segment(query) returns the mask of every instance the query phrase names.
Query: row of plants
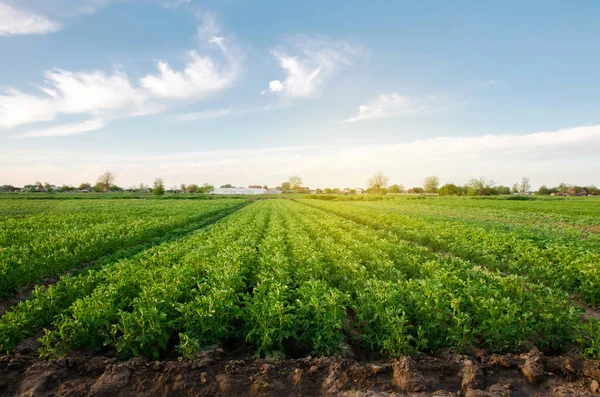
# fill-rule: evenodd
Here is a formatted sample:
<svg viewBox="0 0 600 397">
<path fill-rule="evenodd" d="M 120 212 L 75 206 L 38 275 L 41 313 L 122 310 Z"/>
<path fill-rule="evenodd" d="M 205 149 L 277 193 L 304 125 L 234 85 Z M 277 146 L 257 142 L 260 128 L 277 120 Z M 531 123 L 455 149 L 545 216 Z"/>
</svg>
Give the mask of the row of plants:
<svg viewBox="0 0 600 397">
<path fill-rule="evenodd" d="M 597 268 L 600 258 L 600 252 L 595 248 L 593 243 L 577 239 L 568 240 L 520 227 L 510 227 L 506 225 L 492 222 L 472 221 L 431 216 L 416 215 L 403 212 L 401 208 L 365 203 L 322 202 L 314 200 L 300 200 L 305 204 L 337 215 L 374 228 L 391 232 L 405 240 L 417 243 L 437 251 L 451 254 L 498 271 L 525 276 L 532 281 L 573 293 L 589 304 L 600 303 L 600 273 Z"/>
<path fill-rule="evenodd" d="M 454 256 L 444 255 L 405 240 L 394 230 L 384 227 L 378 228 L 289 200 L 259 200 L 190 236 L 154 247 L 129 258 L 110 263 L 81 275 L 66 278 L 46 290 L 38 289 L 31 300 L 23 302 L 0 318 L 0 349 L 10 352 L 20 340 L 46 327 L 40 352 L 47 357 L 62 356 L 74 349 L 93 349 L 114 348 L 122 357 L 141 356 L 159 358 L 175 347 L 182 356 L 191 357 L 208 345 L 230 341 L 246 342 L 260 355 L 287 353 L 291 355 L 329 355 L 341 353 L 346 342 L 395 357 L 447 347 L 463 350 L 475 346 L 499 352 L 516 352 L 532 346 L 557 351 L 576 344 L 585 355 L 600 357 L 600 327 L 598 322 L 584 320 L 581 309 L 572 305 L 566 292 L 515 274 L 503 274 Z"/>
<path fill-rule="evenodd" d="M 522 347 L 534 345 L 543 348 L 560 349 L 576 341 L 587 354 L 597 354 L 599 346 L 587 329 L 598 325 L 586 323 L 581 317 L 581 309 L 571 306 L 566 293 L 537 284 L 531 283 L 516 275 L 507 276 L 493 272 L 460 259 L 435 254 L 424 248 L 403 242 L 389 233 L 375 231 L 359 224 L 329 217 L 321 213 L 303 213 L 301 218 L 311 240 L 319 245 L 318 250 L 333 263 L 355 263 L 335 268 L 333 282 L 351 297 L 349 307 L 359 339 L 367 348 L 397 355 L 449 346 L 463 348 L 473 345 L 497 351 L 515 351 Z M 405 277 L 385 277 L 374 268 L 368 269 L 374 262 L 361 260 L 364 244 L 371 244 L 373 233 L 380 239 L 388 241 L 387 248 L 380 251 L 379 264 L 389 259 Z M 331 241 L 332 231 L 346 229 Z M 362 264 L 366 267 L 362 270 L 357 264 Z"/>
<path fill-rule="evenodd" d="M 52 277 L 85 263 L 93 261 L 122 249 L 140 244 L 174 230 L 229 209 L 245 204 L 247 201 L 231 199 L 228 200 L 177 202 L 141 201 L 116 202 L 92 200 L 78 202 L 60 202 L 55 206 L 48 206 L 44 202 L 32 201 L 21 201 L 18 206 L 24 208 L 20 216 L 16 214 L 14 204 L 11 210 L 12 215 L 0 219 L 0 297 L 9 295 L 19 288 L 45 277 Z M 0 208 L 9 201 L 0 202 Z M 37 210 L 38 204 L 43 209 Z"/>
</svg>

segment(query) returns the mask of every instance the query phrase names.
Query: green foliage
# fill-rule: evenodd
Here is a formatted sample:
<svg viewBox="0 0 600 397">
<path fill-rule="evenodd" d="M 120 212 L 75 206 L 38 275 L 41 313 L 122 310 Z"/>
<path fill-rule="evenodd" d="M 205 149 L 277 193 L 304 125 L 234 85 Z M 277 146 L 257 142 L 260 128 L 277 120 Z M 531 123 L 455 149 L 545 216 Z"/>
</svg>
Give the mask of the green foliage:
<svg viewBox="0 0 600 397">
<path fill-rule="evenodd" d="M 170 202 L 163 206 L 163 199 L 111 205 L 111 215 L 123 216 L 120 211 L 147 223 L 156 214 L 182 215 L 181 222 L 190 222 L 192 212 L 210 225 L 180 239 L 164 242 L 154 234 L 141 235 L 140 240 L 157 239 L 153 247 L 109 259 L 91 269 L 65 277 L 52 287 L 35 289 L 31 297 L 0 317 L 0 349 L 9 352 L 22 340 L 45 328 L 40 351 L 43 357 L 64 356 L 73 350 L 114 348 L 121 357 L 142 356 L 159 360 L 174 346 L 182 356 L 190 358 L 209 345 L 245 340 L 258 355 L 340 354 L 346 342 L 394 357 L 450 347 L 462 352 L 474 346 L 494 352 L 517 352 L 533 346 L 556 352 L 576 345 L 586 357 L 600 357 L 600 322 L 582 318 L 582 309 L 570 303 L 569 292 L 591 303 L 598 302 L 600 278 L 597 268 L 600 238 L 593 232 L 600 222 L 597 210 L 574 202 L 537 200 L 525 202 L 500 200 L 437 199 L 410 200 L 401 198 L 376 201 L 259 200 L 235 212 L 237 200 L 208 200 L 204 202 Z M 29 219 L 42 219 L 50 211 L 56 219 L 63 219 L 62 230 L 85 218 L 90 229 L 109 220 L 82 217 L 68 204 L 39 202 L 40 208 L 11 204 L 0 211 L 0 223 L 17 219 L 26 226 Z M 36 240 L 18 228 L 2 233 L 0 242 Z M 46 245 L 48 252 L 67 259 L 70 252 Z M 99 245 L 109 235 L 105 228 L 94 242 Z M 88 213 L 107 204 L 86 203 Z M 208 220 L 223 217 L 213 224 Z"/>
<path fill-rule="evenodd" d="M 154 178 L 152 193 L 155 196 L 162 196 L 165 194 L 164 181 L 160 178 L 156 178 L 155 180 Z"/>
</svg>

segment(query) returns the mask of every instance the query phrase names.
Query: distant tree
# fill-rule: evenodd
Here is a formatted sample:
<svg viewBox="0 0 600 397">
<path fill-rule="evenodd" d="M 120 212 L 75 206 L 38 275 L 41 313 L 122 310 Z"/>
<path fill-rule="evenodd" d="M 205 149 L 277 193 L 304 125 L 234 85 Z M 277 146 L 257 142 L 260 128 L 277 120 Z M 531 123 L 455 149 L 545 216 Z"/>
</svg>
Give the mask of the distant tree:
<svg viewBox="0 0 600 397">
<path fill-rule="evenodd" d="M 534 193 L 537 195 L 550 195 L 551 193 L 550 189 L 545 185 L 543 185 Z"/>
<path fill-rule="evenodd" d="M 292 191 L 292 186 L 290 182 L 283 182 L 281 185 L 281 191 L 284 192 Z"/>
<path fill-rule="evenodd" d="M 105 172 L 105 173 L 101 175 L 98 179 L 97 184 L 101 185 L 103 188 L 102 192 L 103 191 L 105 192 L 109 191 L 110 187 L 115 181 L 117 177 L 116 173 L 110 172 Z"/>
<path fill-rule="evenodd" d="M 303 182 L 302 178 L 299 176 L 296 175 L 288 177 L 288 181 L 289 183 L 292 191 L 297 192 L 300 187 L 302 186 Z"/>
<path fill-rule="evenodd" d="M 163 179 L 159 178 L 155 178 L 153 184 L 152 194 L 155 196 L 161 196 L 165 194 L 164 182 Z"/>
<path fill-rule="evenodd" d="M 95 186 L 94 184 L 93 191 L 96 192 L 103 192 L 107 191 L 103 183 L 98 182 Z"/>
<path fill-rule="evenodd" d="M 138 191 L 141 192 L 146 192 L 149 188 L 149 186 L 143 183 L 140 183 L 138 187 Z"/>
<path fill-rule="evenodd" d="M 496 192 L 495 194 L 505 195 L 509 195 L 511 194 L 511 190 L 510 187 L 506 186 L 501 186 L 502 185 L 493 188 Z"/>
<path fill-rule="evenodd" d="M 525 177 L 523 177 L 519 185 L 519 192 L 522 194 L 528 193 L 531 188 L 530 182 L 529 178 Z"/>
<path fill-rule="evenodd" d="M 36 183 L 34 185 L 36 190 L 38 191 L 42 191 L 44 188 L 44 184 L 40 181 L 36 181 Z"/>
<path fill-rule="evenodd" d="M 381 171 L 378 171 L 372 176 L 367 181 L 370 192 L 371 191 L 378 194 L 385 194 L 385 190 L 390 179 Z"/>
<path fill-rule="evenodd" d="M 558 191 L 563 194 L 567 194 L 570 190 L 572 187 L 571 185 L 563 183 L 560 183 L 557 188 L 558 188 Z"/>
<path fill-rule="evenodd" d="M 436 176 L 428 176 L 430 177 L 425 178 L 424 182 L 423 187 L 426 193 L 436 193 L 438 190 L 439 184 L 440 182 L 438 177 Z"/>
<path fill-rule="evenodd" d="M 70 191 L 74 190 L 74 188 L 67 186 L 69 185 L 63 184 L 58 190 L 58 192 L 62 193 L 66 192 L 70 192 Z"/>
<path fill-rule="evenodd" d="M 195 193 L 197 192 L 199 188 L 198 185 L 194 184 L 188 184 L 186 188 L 187 192 L 190 193 Z"/>
<path fill-rule="evenodd" d="M 421 187 L 413 187 L 408 190 L 408 193 L 414 193 L 418 194 L 425 193 L 424 189 Z"/>
<path fill-rule="evenodd" d="M 585 191 L 586 190 L 588 194 L 592 195 L 596 195 L 600 194 L 600 189 L 598 188 L 594 185 L 590 185 L 590 186 L 585 187 Z"/>
<path fill-rule="evenodd" d="M 268 190 L 269 190 L 269 188 L 266 184 L 265 186 L 264 184 L 263 189 Z"/>
<path fill-rule="evenodd" d="M 180 186 L 180 190 L 182 193 L 186 193 L 187 189 L 187 187 L 183 182 Z"/>
<path fill-rule="evenodd" d="M 396 184 L 389 186 L 388 190 L 388 193 L 403 193 L 404 191 L 404 186 Z"/>
<path fill-rule="evenodd" d="M 487 196 L 491 195 L 491 190 L 494 184 L 493 181 L 488 182 L 482 177 L 478 178 L 473 178 L 466 184 L 467 195 L 472 196 Z"/>
<path fill-rule="evenodd" d="M 511 192 L 514 193 L 514 194 L 519 193 L 519 186 L 516 182 L 512 187 Z"/>
<path fill-rule="evenodd" d="M 333 194 L 333 190 L 330 188 L 325 188 L 324 191 L 325 194 Z"/>
<path fill-rule="evenodd" d="M 205 194 L 209 194 L 213 192 L 214 190 L 214 186 L 210 184 L 206 183 L 204 183 L 201 187 L 197 188 L 197 192 L 200 193 Z"/>
<path fill-rule="evenodd" d="M 88 182 L 84 182 L 79 185 L 79 190 L 92 190 L 92 185 Z"/>
<path fill-rule="evenodd" d="M 234 188 L 234 186 L 230 184 L 224 184 L 226 185 L 221 185 L 220 188 Z"/>
<path fill-rule="evenodd" d="M 337 188 L 333 188 L 332 191 L 333 194 L 341 194 L 341 189 Z"/>
<path fill-rule="evenodd" d="M 47 192 L 48 191 L 52 190 L 52 185 L 50 183 L 46 182 L 44 184 L 44 188 Z"/>
<path fill-rule="evenodd" d="M 323 192 L 323 190 L 319 188 L 318 187 L 315 191 L 316 194 L 322 194 Z"/>
<path fill-rule="evenodd" d="M 450 183 L 448 183 L 439 188 L 438 193 L 441 196 L 459 196 L 463 195 L 463 188 L 454 184 Z"/>
<path fill-rule="evenodd" d="M 114 185 L 110 185 L 109 190 L 109 191 L 114 192 L 120 192 L 124 190 L 122 188 L 118 186 L 113 184 Z"/>
</svg>

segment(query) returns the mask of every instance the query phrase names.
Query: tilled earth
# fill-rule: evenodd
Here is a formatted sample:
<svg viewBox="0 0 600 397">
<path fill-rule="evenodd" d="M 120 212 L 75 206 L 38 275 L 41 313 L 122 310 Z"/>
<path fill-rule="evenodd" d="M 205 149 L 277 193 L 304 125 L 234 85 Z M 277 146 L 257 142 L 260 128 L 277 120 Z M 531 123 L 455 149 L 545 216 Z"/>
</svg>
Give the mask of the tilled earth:
<svg viewBox="0 0 600 397">
<path fill-rule="evenodd" d="M 590 396 L 600 393 L 600 360 L 584 360 L 575 354 L 548 357 L 536 350 L 520 355 L 488 355 L 483 352 L 475 352 L 471 355 L 460 355 L 442 351 L 434 356 L 405 357 L 399 360 L 355 359 L 338 357 L 286 359 L 243 359 L 218 347 L 202 352 L 193 360 L 152 361 L 139 358 L 123 361 L 107 355 L 78 352 L 59 360 L 44 360 L 37 358 L 37 345 L 34 339 L 21 345 L 14 354 L 0 357 L 0 395 L 13 396 L 266 396 L 465 396 L 473 397 L 494 396 Z"/>
</svg>

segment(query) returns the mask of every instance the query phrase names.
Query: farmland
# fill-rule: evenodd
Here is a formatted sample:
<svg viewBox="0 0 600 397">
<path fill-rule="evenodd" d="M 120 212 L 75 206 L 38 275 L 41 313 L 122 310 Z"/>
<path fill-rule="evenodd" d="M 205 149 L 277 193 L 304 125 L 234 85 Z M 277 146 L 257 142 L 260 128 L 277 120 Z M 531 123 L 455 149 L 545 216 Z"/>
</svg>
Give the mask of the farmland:
<svg viewBox="0 0 600 397">
<path fill-rule="evenodd" d="M 292 199 L 249 200 L 232 198 L 209 200 L 0 200 L 0 292 L 5 298 L 26 285 L 32 292 L 0 316 L 0 349 L 11 358 L 34 339 L 37 353 L 44 359 L 60 359 L 81 351 L 126 360 L 137 358 L 160 360 L 178 357 L 193 360 L 214 346 L 242 350 L 245 358 L 372 357 L 395 361 L 449 350 L 463 355 L 478 350 L 488 355 L 524 354 L 533 350 L 552 356 L 569 352 L 592 363 L 600 357 L 600 324 L 596 310 L 600 299 L 600 201 L 592 199 L 522 201 L 392 197 L 384 200 L 321 200 L 296 197 Z M 56 278 L 50 283 L 39 283 L 48 276 Z"/>
</svg>

